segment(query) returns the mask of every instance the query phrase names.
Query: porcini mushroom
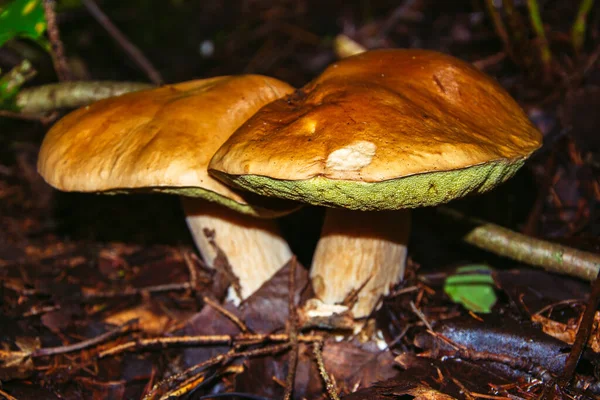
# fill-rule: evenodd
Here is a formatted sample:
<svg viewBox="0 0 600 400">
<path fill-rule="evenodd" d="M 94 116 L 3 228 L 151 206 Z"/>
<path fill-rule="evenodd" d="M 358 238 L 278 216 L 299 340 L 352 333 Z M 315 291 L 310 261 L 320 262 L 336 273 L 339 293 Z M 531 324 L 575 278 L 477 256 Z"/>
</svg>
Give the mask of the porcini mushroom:
<svg viewBox="0 0 600 400">
<path fill-rule="evenodd" d="M 225 254 L 241 286 L 238 296 L 244 299 L 257 289 L 291 258 L 292 254 L 273 221 L 255 217 L 273 217 L 287 213 L 290 209 L 253 195 L 237 193 L 208 175 L 207 166 L 212 155 L 227 138 L 262 106 L 293 91 L 292 87 L 276 79 L 257 75 L 222 77 L 186 82 L 128 94 L 100 101 L 70 113 L 53 126 L 42 143 L 38 161 L 38 171 L 49 184 L 63 191 L 118 193 L 136 191 L 152 191 L 182 195 L 187 222 L 199 250 L 208 264 L 212 265 L 217 252 L 207 237 L 205 229 L 213 231 L 216 244 Z"/>
<path fill-rule="evenodd" d="M 311 269 L 312 284 L 317 296 L 326 305 L 341 303 L 354 292 L 360 290 L 352 311 L 355 318 L 367 317 L 379 300 L 403 276 L 409 223 L 408 208 L 431 206 L 473 193 L 485 192 L 512 176 L 541 144 L 541 135 L 510 95 L 494 81 L 468 64 L 448 55 L 424 50 L 379 50 L 362 53 L 334 63 L 317 78 L 295 93 L 265 106 L 230 137 L 216 153 L 209 166 L 209 171 L 222 180 L 255 193 L 329 207 Z"/>
</svg>

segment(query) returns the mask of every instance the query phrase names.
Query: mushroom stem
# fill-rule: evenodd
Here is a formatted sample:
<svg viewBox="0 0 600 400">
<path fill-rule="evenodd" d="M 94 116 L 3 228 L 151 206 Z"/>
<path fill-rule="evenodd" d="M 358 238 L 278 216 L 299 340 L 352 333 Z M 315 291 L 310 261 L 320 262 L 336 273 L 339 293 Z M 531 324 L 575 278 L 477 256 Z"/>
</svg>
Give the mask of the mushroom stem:
<svg viewBox="0 0 600 400">
<path fill-rule="evenodd" d="M 239 213 L 215 203 L 196 198 L 181 197 L 187 223 L 195 243 L 204 260 L 208 266 L 219 268 L 215 263 L 219 248 L 225 255 L 231 270 L 224 273 L 232 273 L 239 280 L 240 288 L 239 294 L 230 289 L 228 298 L 237 304 L 247 298 L 269 279 L 292 257 L 292 253 L 286 241 L 282 238 L 275 220 L 261 219 Z"/>
<path fill-rule="evenodd" d="M 358 291 L 357 299 L 351 310 L 355 319 L 369 316 L 382 296 L 389 293 L 390 286 L 401 280 L 404 273 L 410 227 L 410 214 L 409 210 L 368 212 L 331 209 L 327 211 L 320 239 L 315 252 L 311 269 L 312 285 L 317 297 L 326 305 L 341 304 Z"/>
</svg>

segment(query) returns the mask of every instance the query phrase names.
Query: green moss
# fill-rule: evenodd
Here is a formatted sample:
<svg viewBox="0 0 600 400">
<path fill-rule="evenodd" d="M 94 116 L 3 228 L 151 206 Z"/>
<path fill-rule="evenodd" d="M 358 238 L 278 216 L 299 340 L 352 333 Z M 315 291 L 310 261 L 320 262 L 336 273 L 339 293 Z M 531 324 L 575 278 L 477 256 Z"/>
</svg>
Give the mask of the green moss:
<svg viewBox="0 0 600 400">
<path fill-rule="evenodd" d="M 237 186 L 261 195 L 271 196 L 304 202 L 316 205 L 362 210 L 381 210 L 411 208 L 436 205 L 473 193 L 481 193 L 489 190 L 513 176 L 523 164 L 524 160 L 511 160 L 510 162 L 502 161 L 478 165 L 463 169 L 450 171 L 425 173 L 376 183 L 370 183 L 328 179 L 321 176 L 305 180 L 279 180 L 257 175 L 228 176 L 217 171 L 211 171 L 220 178 Z"/>
</svg>

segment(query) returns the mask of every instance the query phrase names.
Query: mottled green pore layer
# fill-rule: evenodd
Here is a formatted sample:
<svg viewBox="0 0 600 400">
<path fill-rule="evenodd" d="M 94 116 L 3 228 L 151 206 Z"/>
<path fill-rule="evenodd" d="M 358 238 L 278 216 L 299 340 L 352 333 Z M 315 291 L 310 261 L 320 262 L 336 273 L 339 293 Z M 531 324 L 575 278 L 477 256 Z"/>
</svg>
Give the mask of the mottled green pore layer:
<svg viewBox="0 0 600 400">
<path fill-rule="evenodd" d="M 437 205 L 472 193 L 481 193 L 489 190 L 513 176 L 524 163 L 523 159 L 482 164 L 458 170 L 419 174 L 380 182 L 372 183 L 328 179 L 323 177 L 317 177 L 305 180 L 279 180 L 257 175 L 238 175 L 230 176 L 212 170 L 218 177 L 244 189 L 263 195 L 295 200 L 316 205 L 335 207 L 344 207 L 349 209 L 369 211 L 398 209 Z"/>
<path fill-rule="evenodd" d="M 260 218 L 276 218 L 287 214 L 299 208 L 299 204 L 285 204 L 286 207 L 273 208 L 263 207 L 259 205 L 243 204 L 211 191 L 195 187 L 152 187 L 154 188 L 134 189 L 118 189 L 102 192 L 104 194 L 124 194 L 138 192 L 155 192 L 204 199 L 208 201 L 216 203 L 240 213 L 249 215 Z"/>
</svg>

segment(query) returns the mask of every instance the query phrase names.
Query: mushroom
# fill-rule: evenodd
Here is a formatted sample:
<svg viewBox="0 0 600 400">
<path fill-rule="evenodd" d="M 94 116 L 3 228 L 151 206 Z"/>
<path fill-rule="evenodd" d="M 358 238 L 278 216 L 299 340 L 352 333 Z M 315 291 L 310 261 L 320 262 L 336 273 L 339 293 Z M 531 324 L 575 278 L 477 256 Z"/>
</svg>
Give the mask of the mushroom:
<svg viewBox="0 0 600 400">
<path fill-rule="evenodd" d="M 43 140 L 38 161 L 38 171 L 49 184 L 63 191 L 118 193 L 145 191 L 177 194 L 182 196 L 186 220 L 196 244 L 206 263 L 212 266 L 217 253 L 214 243 L 224 252 L 241 287 L 231 295 L 233 299 L 246 299 L 290 259 L 292 254 L 285 240 L 281 237 L 274 221 L 255 217 L 271 218 L 290 212 L 290 205 L 249 194 L 239 194 L 208 175 L 207 166 L 212 155 L 227 138 L 262 106 L 293 91 L 291 86 L 272 78 L 256 75 L 232 77 L 219 77 L 180 83 L 128 94 L 103 100 L 70 113 L 54 125 Z M 215 231 L 212 238 L 207 237 L 207 231 Z"/>
<path fill-rule="evenodd" d="M 541 135 L 510 95 L 494 81 L 470 65 L 451 56 L 424 50 L 377 50 L 355 55 L 332 64 L 317 78 L 295 93 L 265 106 L 230 137 L 216 153 L 209 166 L 209 172 L 225 182 L 255 193 L 329 207 L 311 269 L 312 285 L 324 311 L 358 294 L 358 299 L 351 308 L 354 318 L 368 317 L 382 297 L 403 276 L 409 227 L 409 208 L 437 205 L 468 194 L 485 192 L 511 177 L 541 144 Z"/>
</svg>

